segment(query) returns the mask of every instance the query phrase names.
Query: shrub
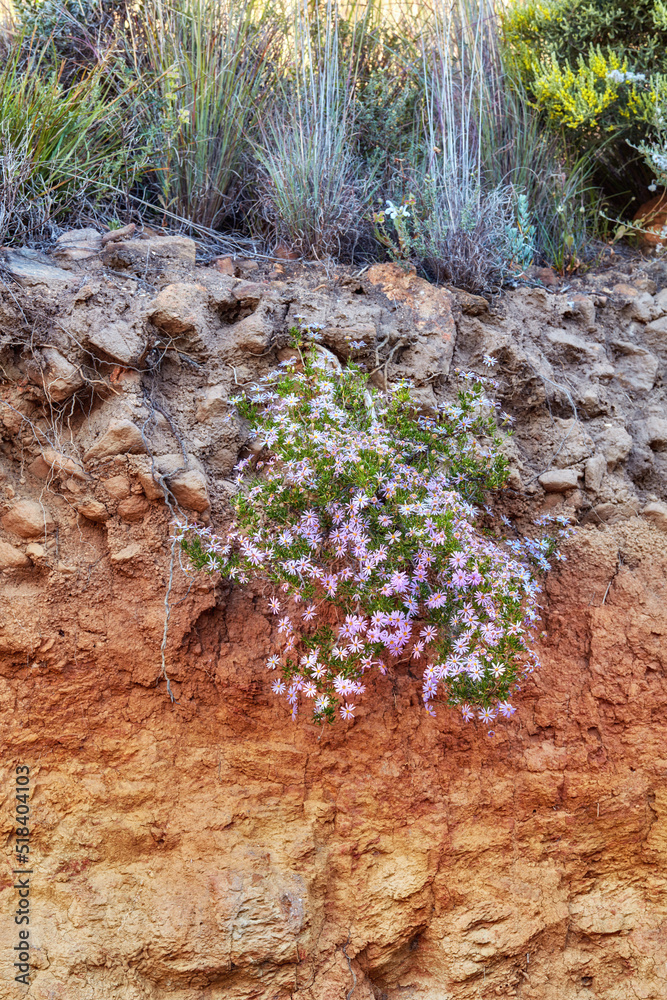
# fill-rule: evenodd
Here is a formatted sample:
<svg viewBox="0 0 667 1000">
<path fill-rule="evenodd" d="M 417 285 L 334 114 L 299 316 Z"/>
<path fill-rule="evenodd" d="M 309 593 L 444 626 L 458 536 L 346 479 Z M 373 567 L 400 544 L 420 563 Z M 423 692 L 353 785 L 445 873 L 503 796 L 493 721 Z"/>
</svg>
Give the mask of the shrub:
<svg viewBox="0 0 667 1000">
<path fill-rule="evenodd" d="M 315 721 L 351 718 L 367 671 L 385 673 L 390 662 L 426 662 L 422 691 L 425 708 L 434 715 L 432 703 L 441 687 L 449 704 L 460 705 L 465 719 L 473 718 L 473 705 L 484 723 L 514 711 L 509 699 L 520 677 L 538 664 L 526 634 L 537 620 L 537 586 L 530 563 L 546 570 L 554 542 L 516 539 L 502 543 L 477 525 L 478 504 L 506 481 L 507 465 L 500 451 L 493 405 L 486 395 L 488 379 L 466 372 L 455 402 L 441 406 L 433 418 L 416 414 L 408 386 L 402 383 L 379 395 L 356 364 L 331 366 L 330 354 L 296 339 L 300 357 L 286 362 L 248 397 L 235 400 L 264 447 L 260 459 L 239 462 L 240 484 L 234 503 L 237 525 L 222 538 L 197 525 L 179 525 L 177 533 L 195 568 L 218 572 L 241 584 L 257 576 L 275 588 L 268 607 L 278 616 L 284 647 L 269 657 L 267 668 L 281 672 L 272 689 L 286 697 L 295 718 L 300 698 L 313 699 Z"/>
<path fill-rule="evenodd" d="M 515 65 L 537 108 L 551 127 L 564 132 L 572 146 L 580 152 L 597 148 L 597 176 L 611 194 L 632 192 L 644 197 L 647 174 L 626 141 L 641 142 L 651 135 L 656 102 L 664 88 L 667 71 L 667 9 L 661 0 L 514 0 L 502 14 L 505 57 Z"/>
<path fill-rule="evenodd" d="M 128 7 L 126 0 L 12 0 L 17 21 L 26 39 L 31 39 L 31 45 L 50 49 L 50 61 L 59 66 L 65 63 L 64 78 L 68 80 L 73 76 L 79 75 L 84 68 L 104 62 L 115 38 L 122 30 Z"/>
</svg>

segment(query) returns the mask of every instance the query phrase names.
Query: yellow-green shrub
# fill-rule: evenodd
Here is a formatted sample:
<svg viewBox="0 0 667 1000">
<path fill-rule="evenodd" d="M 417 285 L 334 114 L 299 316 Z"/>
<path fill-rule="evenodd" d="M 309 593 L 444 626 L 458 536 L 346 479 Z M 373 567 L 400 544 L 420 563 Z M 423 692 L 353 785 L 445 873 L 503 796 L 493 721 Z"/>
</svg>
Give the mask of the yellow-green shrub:
<svg viewBox="0 0 667 1000">
<path fill-rule="evenodd" d="M 597 147 L 602 180 L 610 183 L 612 191 L 622 189 L 643 195 L 648 181 L 643 165 L 627 141 L 636 144 L 651 139 L 657 105 L 667 85 L 667 0 L 514 0 L 502 14 L 503 38 L 506 57 L 518 73 L 532 100 L 552 129 L 563 132 L 574 147 L 582 151 L 592 144 Z"/>
</svg>

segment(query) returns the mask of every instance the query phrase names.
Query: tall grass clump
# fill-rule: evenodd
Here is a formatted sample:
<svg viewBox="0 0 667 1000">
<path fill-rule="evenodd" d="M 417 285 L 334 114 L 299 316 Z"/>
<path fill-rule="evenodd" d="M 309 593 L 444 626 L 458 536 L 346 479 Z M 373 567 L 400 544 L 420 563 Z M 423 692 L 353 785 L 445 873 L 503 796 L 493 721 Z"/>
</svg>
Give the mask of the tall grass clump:
<svg viewBox="0 0 667 1000">
<path fill-rule="evenodd" d="M 271 115 L 261 125 L 261 136 L 254 149 L 261 173 L 259 184 L 259 215 L 275 243 L 283 243 L 303 257 L 350 259 L 362 235 L 363 223 L 375 183 L 373 169 L 369 170 L 355 151 L 355 91 L 359 70 L 360 50 L 368 27 L 369 5 L 363 14 L 355 6 L 346 24 L 348 30 L 347 45 L 343 45 L 341 17 L 333 0 L 312 6 L 305 0 L 298 0 L 287 57 L 288 67 L 281 92 Z"/>
<path fill-rule="evenodd" d="M 102 202 L 108 202 L 129 191 L 145 163 L 141 137 L 124 112 L 127 93 L 110 98 L 107 91 L 104 64 L 85 74 L 73 84 L 65 86 L 61 79 L 62 67 L 50 69 L 44 51 L 32 51 L 20 35 L 0 69 L 0 238 L 20 241 L 46 235 L 51 226 L 84 208 L 93 209 Z"/>
<path fill-rule="evenodd" d="M 512 277 L 520 277 L 534 260 L 556 264 L 563 269 L 571 265 L 588 239 L 589 199 L 587 171 L 583 163 L 573 165 L 554 136 L 543 131 L 518 76 L 508 66 L 498 39 L 498 18 L 492 0 L 452 0 L 446 6 L 437 6 L 422 36 L 423 125 L 421 155 L 397 186 L 401 206 L 389 200 L 387 210 L 376 214 L 376 233 L 395 259 L 405 258 L 425 268 L 432 278 L 473 291 L 491 290 Z"/>
<path fill-rule="evenodd" d="M 243 186 L 249 135 L 265 111 L 273 86 L 273 59 L 276 54 L 279 21 L 270 5 L 247 0 L 149 0 L 134 18 L 129 46 L 135 72 L 150 86 L 149 113 L 156 140 L 154 177 L 157 196 L 167 217 L 216 230 L 231 217 Z"/>
</svg>

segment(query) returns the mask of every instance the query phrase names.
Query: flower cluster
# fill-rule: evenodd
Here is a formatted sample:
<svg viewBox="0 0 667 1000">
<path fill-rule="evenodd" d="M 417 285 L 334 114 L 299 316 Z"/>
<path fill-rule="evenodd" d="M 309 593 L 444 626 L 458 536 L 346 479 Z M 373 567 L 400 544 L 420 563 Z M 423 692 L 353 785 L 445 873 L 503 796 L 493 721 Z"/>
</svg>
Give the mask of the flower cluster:
<svg viewBox="0 0 667 1000">
<path fill-rule="evenodd" d="M 495 404 L 486 395 L 494 380 L 463 372 L 457 398 L 429 417 L 416 412 L 406 383 L 378 394 L 355 362 L 338 371 L 318 346 L 301 342 L 297 355 L 234 404 L 255 429 L 263 449 L 238 463 L 239 489 L 234 498 L 236 524 L 223 538 L 198 525 L 178 525 L 178 535 L 193 564 L 244 584 L 256 576 L 274 586 L 267 608 L 276 616 L 281 648 L 268 658 L 267 669 L 279 673 L 272 690 L 285 697 L 295 718 L 301 706 L 311 704 L 316 721 L 352 718 L 369 673 L 407 662 L 423 671 L 422 704 L 432 716 L 439 697 L 461 708 L 464 719 L 479 718 L 486 724 L 515 712 L 510 697 L 522 675 L 539 665 L 529 646 L 529 634 L 538 621 L 538 586 L 533 569 L 547 570 L 556 540 L 516 537 L 504 541 L 477 523 L 492 513 L 484 504 L 488 493 L 504 487 L 508 467 L 500 451 Z"/>
</svg>

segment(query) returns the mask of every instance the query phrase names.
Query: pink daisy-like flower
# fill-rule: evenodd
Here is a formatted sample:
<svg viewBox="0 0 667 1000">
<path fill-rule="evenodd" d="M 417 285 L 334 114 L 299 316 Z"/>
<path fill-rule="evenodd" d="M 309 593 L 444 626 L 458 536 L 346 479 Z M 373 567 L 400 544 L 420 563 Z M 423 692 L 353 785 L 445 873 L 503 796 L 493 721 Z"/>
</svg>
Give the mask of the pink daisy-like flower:
<svg viewBox="0 0 667 1000">
<path fill-rule="evenodd" d="M 354 718 L 354 713 L 355 705 L 344 704 L 340 708 L 340 713 L 343 720 L 348 720 Z"/>
<path fill-rule="evenodd" d="M 273 597 L 268 602 L 269 608 L 274 615 L 280 613 L 280 603 L 277 598 Z"/>
</svg>

